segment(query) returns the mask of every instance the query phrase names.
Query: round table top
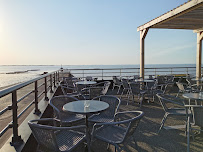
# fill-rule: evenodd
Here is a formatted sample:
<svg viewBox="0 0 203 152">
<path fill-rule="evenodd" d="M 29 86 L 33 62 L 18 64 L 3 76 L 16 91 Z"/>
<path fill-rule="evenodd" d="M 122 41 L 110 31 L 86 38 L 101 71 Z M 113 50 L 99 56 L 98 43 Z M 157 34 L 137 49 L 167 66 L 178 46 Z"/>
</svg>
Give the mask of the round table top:
<svg viewBox="0 0 203 152">
<path fill-rule="evenodd" d="M 154 82 L 156 80 L 144 79 L 139 79 L 135 80 L 135 82 Z"/>
<path fill-rule="evenodd" d="M 190 80 L 195 81 L 203 81 L 202 77 L 201 79 L 194 78 Z"/>
<path fill-rule="evenodd" d="M 203 92 L 199 92 L 201 93 L 184 93 L 182 96 L 186 98 L 197 100 L 203 100 Z"/>
<path fill-rule="evenodd" d="M 78 81 L 80 82 L 76 82 L 76 84 L 85 85 L 97 84 L 96 83 L 98 82 L 92 81 Z"/>
<path fill-rule="evenodd" d="M 74 101 L 66 104 L 63 106 L 63 110 L 66 111 L 77 113 L 83 114 L 92 113 L 100 112 L 107 109 L 109 106 L 109 104 L 105 102 L 96 100 L 77 100 L 79 101 Z M 89 107 L 85 107 L 85 104 L 89 105 Z"/>
</svg>

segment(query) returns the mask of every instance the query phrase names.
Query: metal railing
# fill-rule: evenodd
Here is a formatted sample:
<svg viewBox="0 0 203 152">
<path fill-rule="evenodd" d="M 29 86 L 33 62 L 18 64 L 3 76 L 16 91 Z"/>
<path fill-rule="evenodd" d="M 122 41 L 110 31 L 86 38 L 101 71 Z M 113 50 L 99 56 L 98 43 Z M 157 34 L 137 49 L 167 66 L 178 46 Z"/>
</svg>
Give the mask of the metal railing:
<svg viewBox="0 0 203 152">
<path fill-rule="evenodd" d="M 0 111 L 0 116 L 2 115 L 9 110 L 12 110 L 12 121 L 9 123 L 7 125 L 0 133 L 0 137 L 2 137 L 5 132 L 10 128 L 14 129 L 13 130 L 13 135 L 11 144 L 13 145 L 16 144 L 20 143 L 22 140 L 20 136 L 18 134 L 18 120 L 22 115 L 24 113 L 34 104 L 35 106 L 35 110 L 34 114 L 40 115 L 39 114 L 41 113 L 38 107 L 38 100 L 44 93 L 44 98 L 47 102 L 49 99 L 47 95 L 47 94 L 50 89 L 50 93 L 53 93 L 53 87 L 56 87 L 56 83 L 60 82 L 60 70 L 54 72 L 43 75 L 39 77 L 25 82 L 14 86 L 4 90 L 0 91 L 0 98 L 1 98 L 7 95 L 11 94 L 12 98 L 12 104 L 7 106 L 7 107 Z M 18 115 L 18 103 L 19 103 L 24 99 L 30 95 L 32 95 L 30 94 L 34 93 L 34 100 L 29 103 L 25 109 L 23 109 Z M 27 86 L 34 83 L 34 89 L 29 92 L 19 99 L 17 99 L 17 92 L 18 90 Z M 39 94 L 39 88 L 43 87 L 44 85 L 44 89 L 40 89 L 41 91 Z M 38 85 L 39 80 L 40 81 L 44 81 L 42 83 Z"/>
<path fill-rule="evenodd" d="M 112 76 L 123 77 L 128 77 L 136 75 L 140 75 L 140 69 L 138 68 L 111 68 L 107 69 L 64 69 L 64 73 L 67 72 L 69 72 L 76 77 L 84 78 L 87 76 L 97 77 L 97 78 L 102 80 L 107 79 L 112 79 Z M 196 67 L 165 67 L 161 68 L 145 68 L 145 77 L 147 77 L 150 75 L 156 76 L 161 75 L 167 75 L 172 74 L 170 75 L 186 74 L 184 75 L 188 74 L 195 75 L 196 69 Z"/>
</svg>

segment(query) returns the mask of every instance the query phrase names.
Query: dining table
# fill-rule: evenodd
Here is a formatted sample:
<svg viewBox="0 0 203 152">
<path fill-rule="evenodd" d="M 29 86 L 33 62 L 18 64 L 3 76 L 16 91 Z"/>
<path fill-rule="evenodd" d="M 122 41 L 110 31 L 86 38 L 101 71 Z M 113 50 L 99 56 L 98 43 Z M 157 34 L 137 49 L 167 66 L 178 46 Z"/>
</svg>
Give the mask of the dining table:
<svg viewBox="0 0 203 152">
<path fill-rule="evenodd" d="M 76 101 L 70 102 L 64 105 L 63 107 L 63 111 L 71 112 L 79 114 L 84 114 L 85 116 L 86 132 L 87 144 L 88 152 L 90 152 L 91 151 L 90 144 L 89 127 L 88 124 L 88 118 L 89 114 L 95 114 L 103 111 L 109 108 L 109 104 L 103 101 L 93 100 L 80 100 Z"/>
</svg>

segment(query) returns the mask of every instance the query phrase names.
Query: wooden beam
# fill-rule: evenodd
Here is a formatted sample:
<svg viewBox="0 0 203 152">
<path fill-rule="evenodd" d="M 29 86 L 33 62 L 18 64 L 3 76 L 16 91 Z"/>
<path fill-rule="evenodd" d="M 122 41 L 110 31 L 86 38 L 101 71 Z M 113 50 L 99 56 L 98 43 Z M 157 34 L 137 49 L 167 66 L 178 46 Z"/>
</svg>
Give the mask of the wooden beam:
<svg viewBox="0 0 203 152">
<path fill-rule="evenodd" d="M 201 78 L 201 65 L 202 51 L 202 42 L 203 32 L 199 32 L 198 34 L 197 32 L 197 50 L 196 65 L 196 78 L 199 79 Z"/>
<path fill-rule="evenodd" d="M 140 31 L 140 77 L 144 78 L 144 46 L 145 38 L 147 34 L 149 29 L 147 29 L 149 28 L 145 29 L 142 31 Z"/>
<path fill-rule="evenodd" d="M 154 25 L 163 23 L 173 19 L 174 18 L 178 17 L 197 8 L 202 6 L 203 4 L 203 0 L 192 0 L 168 12 L 159 17 L 156 18 L 143 25 L 139 26 L 137 29 L 137 31 L 141 31 L 147 28 L 149 28 Z"/>
</svg>

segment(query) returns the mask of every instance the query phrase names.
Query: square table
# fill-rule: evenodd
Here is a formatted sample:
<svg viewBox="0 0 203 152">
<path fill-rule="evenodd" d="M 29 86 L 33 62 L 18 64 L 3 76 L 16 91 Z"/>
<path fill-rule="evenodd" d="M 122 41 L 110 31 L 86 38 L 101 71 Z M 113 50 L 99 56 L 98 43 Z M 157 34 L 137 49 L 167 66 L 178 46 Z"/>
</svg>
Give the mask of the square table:
<svg viewBox="0 0 203 152">
<path fill-rule="evenodd" d="M 86 116 L 85 121 L 86 119 L 86 135 L 88 148 L 88 152 L 90 152 L 91 151 L 90 146 L 90 140 L 88 128 L 88 114 L 92 113 L 96 113 L 106 110 L 109 106 L 109 104 L 105 102 L 96 100 L 80 100 L 76 101 L 70 102 L 66 104 L 63 106 L 63 110 L 65 111 L 81 114 L 85 114 Z"/>
</svg>

